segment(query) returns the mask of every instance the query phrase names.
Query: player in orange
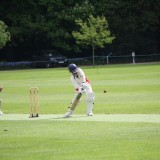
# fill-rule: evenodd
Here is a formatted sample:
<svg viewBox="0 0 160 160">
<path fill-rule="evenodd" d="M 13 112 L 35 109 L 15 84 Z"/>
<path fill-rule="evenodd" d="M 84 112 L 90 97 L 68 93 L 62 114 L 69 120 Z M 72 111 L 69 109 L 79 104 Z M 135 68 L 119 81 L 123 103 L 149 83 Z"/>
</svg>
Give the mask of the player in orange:
<svg viewBox="0 0 160 160">
<path fill-rule="evenodd" d="M 1 102 L 2 104 L 2 99 L 0 97 L 0 115 L 3 115 L 2 108 L 2 107 L 1 104 L 2 106 Z M 2 92 L 3 88 L 4 87 L 0 86 L 0 92 Z"/>
</svg>

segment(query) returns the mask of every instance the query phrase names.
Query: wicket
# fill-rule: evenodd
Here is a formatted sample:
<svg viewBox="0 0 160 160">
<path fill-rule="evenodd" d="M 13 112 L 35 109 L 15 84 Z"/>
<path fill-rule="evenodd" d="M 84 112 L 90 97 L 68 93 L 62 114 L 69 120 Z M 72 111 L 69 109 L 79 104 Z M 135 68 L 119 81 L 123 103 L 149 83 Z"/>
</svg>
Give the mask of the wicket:
<svg viewBox="0 0 160 160">
<path fill-rule="evenodd" d="M 29 118 L 39 117 L 39 91 L 37 87 L 31 87 L 29 92 L 30 96 L 30 114 Z"/>
</svg>

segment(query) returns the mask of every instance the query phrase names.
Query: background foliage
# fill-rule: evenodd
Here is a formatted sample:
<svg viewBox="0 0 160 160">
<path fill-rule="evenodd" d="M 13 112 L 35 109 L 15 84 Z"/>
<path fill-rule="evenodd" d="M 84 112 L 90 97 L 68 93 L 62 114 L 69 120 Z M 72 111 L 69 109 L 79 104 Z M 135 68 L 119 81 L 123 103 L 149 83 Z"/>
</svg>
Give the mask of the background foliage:
<svg viewBox="0 0 160 160">
<path fill-rule="evenodd" d="M 160 1 L 156 0 L 152 1 L 148 0 L 98 0 L 52 0 L 1 0 L 0 11 L 0 18 L 9 28 L 11 35 L 11 40 L 3 50 L 0 50 L 0 60 L 25 60 L 30 59 L 34 51 L 41 49 L 55 49 L 60 51 L 69 57 L 87 56 L 92 54 L 89 47 L 82 47 L 77 45 L 72 35 L 72 31 L 76 30 L 77 27 L 74 21 L 79 18 L 86 20 L 91 13 L 94 16 L 105 16 L 109 24 L 109 28 L 116 38 L 111 45 L 106 45 L 104 49 L 98 49 L 95 53 L 103 55 L 112 52 L 116 55 L 123 55 L 128 54 L 134 51 L 138 54 L 151 54 L 160 53 L 160 49 L 159 45 L 160 39 L 160 14 L 159 10 L 160 6 Z"/>
<path fill-rule="evenodd" d="M 10 34 L 7 30 L 6 32 L 7 28 L 7 27 L 4 22 L 0 20 L 0 49 L 3 48 L 10 39 Z"/>
</svg>

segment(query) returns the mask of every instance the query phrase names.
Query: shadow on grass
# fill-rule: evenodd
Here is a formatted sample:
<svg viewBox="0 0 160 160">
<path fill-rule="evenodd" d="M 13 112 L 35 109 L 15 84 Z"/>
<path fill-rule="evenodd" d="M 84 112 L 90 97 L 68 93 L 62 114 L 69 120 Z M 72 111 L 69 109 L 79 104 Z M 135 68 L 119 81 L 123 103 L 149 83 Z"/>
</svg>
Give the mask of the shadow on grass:
<svg viewBox="0 0 160 160">
<path fill-rule="evenodd" d="M 66 116 L 56 117 L 50 119 L 72 119 L 75 118 L 73 119 L 77 118 L 87 117 L 89 116 L 84 115 L 76 115 L 77 116 L 64 117 Z"/>
</svg>

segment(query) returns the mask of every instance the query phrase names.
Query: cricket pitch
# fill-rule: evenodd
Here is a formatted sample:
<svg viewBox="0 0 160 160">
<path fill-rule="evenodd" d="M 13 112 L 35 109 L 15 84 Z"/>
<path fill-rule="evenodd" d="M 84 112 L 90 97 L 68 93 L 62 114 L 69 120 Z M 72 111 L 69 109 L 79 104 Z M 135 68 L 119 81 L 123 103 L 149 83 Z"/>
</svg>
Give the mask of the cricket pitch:
<svg viewBox="0 0 160 160">
<path fill-rule="evenodd" d="M 68 118 L 64 118 L 64 115 L 60 114 L 41 114 L 40 117 L 36 118 L 29 118 L 28 114 L 5 114 L 0 116 L 0 120 L 27 120 L 31 121 L 36 120 L 46 120 L 63 121 L 83 121 L 106 122 L 136 122 L 153 123 L 160 123 L 160 115 L 158 114 L 96 114 L 93 116 L 89 117 L 85 115 L 74 114 L 72 117 Z"/>
</svg>

